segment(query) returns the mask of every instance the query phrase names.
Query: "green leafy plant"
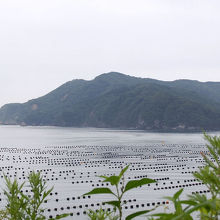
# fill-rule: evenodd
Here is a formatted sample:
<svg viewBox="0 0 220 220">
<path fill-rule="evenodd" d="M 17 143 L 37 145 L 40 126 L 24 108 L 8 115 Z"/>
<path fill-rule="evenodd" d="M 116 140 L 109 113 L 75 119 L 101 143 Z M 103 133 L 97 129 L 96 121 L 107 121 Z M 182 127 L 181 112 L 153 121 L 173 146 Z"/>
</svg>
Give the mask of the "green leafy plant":
<svg viewBox="0 0 220 220">
<path fill-rule="evenodd" d="M 201 156 L 202 155 L 205 162 L 204 167 L 199 169 L 199 171 L 193 174 L 196 179 L 206 185 L 212 196 L 208 199 L 206 195 L 199 195 L 197 194 L 190 196 L 191 201 L 195 202 L 192 209 L 195 209 L 196 206 L 200 212 L 200 217 L 202 220 L 206 220 L 211 219 L 216 220 L 219 218 L 220 214 L 220 137 L 214 136 L 213 137 L 206 134 L 204 134 L 205 140 L 209 143 L 205 146 L 207 146 L 208 151 L 207 153 L 201 152 Z"/>
<path fill-rule="evenodd" d="M 212 137 L 204 133 L 205 140 L 209 141 L 208 142 L 207 147 L 208 151 L 206 153 L 202 152 L 201 153 L 205 161 L 204 166 L 197 171 L 193 175 L 196 179 L 206 185 L 212 195 L 209 199 L 206 195 L 201 195 L 197 194 L 187 196 L 190 198 L 187 200 L 180 200 L 179 197 L 183 190 L 178 191 L 173 197 L 165 197 L 173 202 L 175 209 L 174 213 L 160 213 L 152 215 L 158 217 L 157 219 L 164 220 L 168 219 L 177 220 L 188 220 L 192 219 L 191 214 L 199 211 L 201 220 L 218 220 L 220 215 L 220 137 L 216 136 Z M 184 210 L 182 205 L 185 205 Z"/>
<path fill-rule="evenodd" d="M 6 213 L 7 213 L 6 217 L 9 219 L 15 220 L 20 219 L 24 219 L 25 217 L 25 210 L 27 206 L 28 200 L 27 202 L 26 198 L 22 192 L 22 189 L 25 183 L 19 184 L 16 179 L 15 179 L 12 183 L 10 179 L 5 176 L 6 188 L 8 189 L 4 190 L 4 194 L 5 194 L 7 198 Z"/>
<path fill-rule="evenodd" d="M 205 166 L 204 168 L 200 168 L 200 171 L 194 174 L 194 175 L 197 179 L 205 184 L 210 191 L 212 198 L 216 198 L 220 196 L 220 137 L 216 136 L 212 137 L 206 134 L 204 134 L 205 138 L 208 142 L 210 144 L 207 144 L 208 152 L 207 154 L 203 153 L 204 152 L 201 153 L 205 161 Z"/>
<path fill-rule="evenodd" d="M 7 203 L 5 212 L 3 212 L 4 218 L 2 219 L 19 220 L 23 219 L 30 220 L 43 220 L 47 218 L 43 214 L 44 210 L 42 207 L 42 205 L 50 193 L 52 192 L 53 188 L 47 189 L 46 183 L 43 179 L 40 173 L 31 172 L 28 177 L 29 183 L 28 188 L 30 188 L 30 194 L 24 194 L 23 191 L 26 182 L 19 184 L 17 180 L 12 181 L 5 176 L 6 188 L 4 192 L 7 198 Z M 64 214 L 56 217 L 55 219 L 60 219 L 68 216 L 68 214 Z"/>
<path fill-rule="evenodd" d="M 1 220 L 5 219 L 9 219 L 7 218 L 8 214 L 6 210 L 0 210 L 0 218 Z"/>
<path fill-rule="evenodd" d="M 98 210 L 92 210 L 90 209 L 88 213 L 89 218 L 92 220 L 118 220 L 119 218 L 119 216 L 115 214 L 115 210 L 113 211 L 109 211 L 101 208 Z"/>
<path fill-rule="evenodd" d="M 114 175 L 110 176 L 111 177 L 105 176 L 99 176 L 104 179 L 103 182 L 109 182 L 115 189 L 114 193 L 110 188 L 95 188 L 91 191 L 83 195 L 107 194 L 113 195 L 112 196 L 116 199 L 114 200 L 105 202 L 105 204 L 107 204 L 111 205 L 118 210 L 119 216 L 119 220 L 122 220 L 123 213 L 122 212 L 122 205 L 123 207 L 122 199 L 125 193 L 133 189 L 147 184 L 153 183 L 157 182 L 155 180 L 147 178 L 143 178 L 138 180 L 132 180 L 125 183 L 124 173 L 128 170 L 129 166 L 130 165 L 127 166 L 121 170 L 120 174 L 118 176 Z M 128 220 L 132 219 L 138 216 L 149 212 L 151 210 L 143 210 L 145 211 L 141 211 L 133 213 L 126 217 L 125 219 Z M 120 185 L 121 182 L 121 187 Z"/>
<path fill-rule="evenodd" d="M 185 213 L 188 208 L 188 206 L 184 208 L 183 207 L 184 204 L 192 205 L 192 202 L 189 200 L 180 200 L 180 195 L 182 194 L 183 190 L 184 189 L 181 189 L 172 196 L 174 197 L 163 197 L 165 198 L 172 202 L 174 206 L 174 212 L 172 213 L 159 213 L 151 215 L 151 216 L 158 217 L 155 219 L 160 220 L 168 220 L 175 219 L 175 217 L 180 217 L 178 216 L 185 215 L 181 218 L 179 219 L 184 220 L 193 220 L 193 219 L 190 214 L 185 214 Z"/>
<path fill-rule="evenodd" d="M 42 203 L 45 201 L 47 196 L 52 192 L 53 188 L 51 188 L 48 190 L 46 190 L 46 182 L 44 182 L 38 171 L 38 173 L 32 172 L 29 176 L 29 182 L 32 193 L 31 192 L 31 197 L 27 198 L 26 196 L 27 201 L 29 201 L 26 209 L 26 213 L 28 217 L 32 220 L 37 219 L 44 219 L 43 212 L 44 211 L 41 207 Z"/>
</svg>

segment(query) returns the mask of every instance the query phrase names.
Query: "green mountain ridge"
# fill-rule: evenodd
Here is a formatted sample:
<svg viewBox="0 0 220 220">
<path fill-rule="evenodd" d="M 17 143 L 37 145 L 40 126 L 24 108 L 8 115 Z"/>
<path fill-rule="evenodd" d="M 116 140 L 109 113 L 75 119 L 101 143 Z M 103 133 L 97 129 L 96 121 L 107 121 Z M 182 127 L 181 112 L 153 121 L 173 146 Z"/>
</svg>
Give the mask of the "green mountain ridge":
<svg viewBox="0 0 220 220">
<path fill-rule="evenodd" d="M 130 76 L 115 72 L 110 72 L 98 76 L 94 79 L 90 81 L 82 80 L 74 80 L 66 83 L 44 96 L 34 99 L 22 104 L 15 103 L 4 105 L 0 110 L 0 124 L 7 124 L 32 125 L 42 125 L 84 127 L 96 127 L 151 130 L 170 131 L 191 131 L 212 130 L 220 130 L 220 83 L 216 82 L 203 82 L 188 80 L 163 81 L 147 78 L 139 78 Z"/>
</svg>

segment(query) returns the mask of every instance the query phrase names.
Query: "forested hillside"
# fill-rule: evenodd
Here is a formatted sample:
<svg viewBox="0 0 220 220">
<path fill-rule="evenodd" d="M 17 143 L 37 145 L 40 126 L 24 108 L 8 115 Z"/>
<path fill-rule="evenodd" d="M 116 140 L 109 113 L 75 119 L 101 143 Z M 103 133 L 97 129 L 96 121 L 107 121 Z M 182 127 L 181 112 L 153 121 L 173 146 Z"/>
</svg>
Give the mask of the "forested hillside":
<svg viewBox="0 0 220 220">
<path fill-rule="evenodd" d="M 191 131 L 212 130 L 220 130 L 220 83 L 214 82 L 209 82 L 203 83 L 198 81 L 184 80 L 179 80 L 171 82 L 162 81 L 151 79 L 145 79 L 133 77 L 116 72 L 112 72 L 101 75 L 90 81 L 82 80 L 74 80 L 66 83 L 44 96 L 27 102 L 22 104 L 16 103 L 4 105 L 0 110 L 0 124 L 40 125 L 70 126 L 81 127 L 98 127 L 115 128 L 138 129 L 168 131 Z"/>
</svg>

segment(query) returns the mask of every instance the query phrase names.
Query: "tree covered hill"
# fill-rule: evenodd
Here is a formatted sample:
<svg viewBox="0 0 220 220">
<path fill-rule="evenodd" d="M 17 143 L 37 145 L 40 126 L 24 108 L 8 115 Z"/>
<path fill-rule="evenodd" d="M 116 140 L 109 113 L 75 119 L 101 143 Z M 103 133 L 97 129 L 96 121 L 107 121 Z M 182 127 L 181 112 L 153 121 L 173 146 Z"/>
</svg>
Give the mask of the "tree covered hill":
<svg viewBox="0 0 220 220">
<path fill-rule="evenodd" d="M 115 128 L 138 129 L 168 131 L 187 131 L 216 130 L 220 130 L 220 83 L 216 82 L 203 82 L 187 80 L 179 80 L 170 82 L 151 79 L 146 79 L 134 77 L 115 72 L 100 75 L 91 81 L 81 80 L 74 80 L 66 83 L 44 96 L 34 99 L 22 104 L 16 103 L 4 105 L 0 110 L 0 124 L 40 125 L 70 126 L 81 127 L 98 127 Z"/>
</svg>

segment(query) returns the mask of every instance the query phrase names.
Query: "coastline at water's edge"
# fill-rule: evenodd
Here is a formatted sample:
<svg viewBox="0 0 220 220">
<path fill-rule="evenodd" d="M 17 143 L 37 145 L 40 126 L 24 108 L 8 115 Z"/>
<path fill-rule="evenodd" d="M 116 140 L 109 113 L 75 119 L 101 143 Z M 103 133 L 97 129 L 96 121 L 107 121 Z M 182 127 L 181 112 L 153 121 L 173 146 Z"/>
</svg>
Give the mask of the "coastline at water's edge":
<svg viewBox="0 0 220 220">
<path fill-rule="evenodd" d="M 121 128 L 115 127 L 96 127 L 82 126 L 78 127 L 72 126 L 52 125 L 36 125 L 12 124 L 8 124 L 0 123 L 0 126 L 9 126 L 28 127 L 34 127 L 39 128 L 37 127 L 48 128 L 53 128 L 51 127 L 60 128 L 65 128 L 84 129 L 103 129 L 107 130 L 124 131 L 145 132 L 148 133 L 181 133 L 191 134 L 189 133 L 201 134 L 199 133 L 203 134 L 204 132 L 208 133 L 215 132 L 220 132 L 220 130 L 218 129 L 212 129 L 206 130 L 198 128 L 196 129 L 180 129 L 176 128 L 164 129 L 147 129 L 133 128 L 119 127 Z"/>
</svg>

